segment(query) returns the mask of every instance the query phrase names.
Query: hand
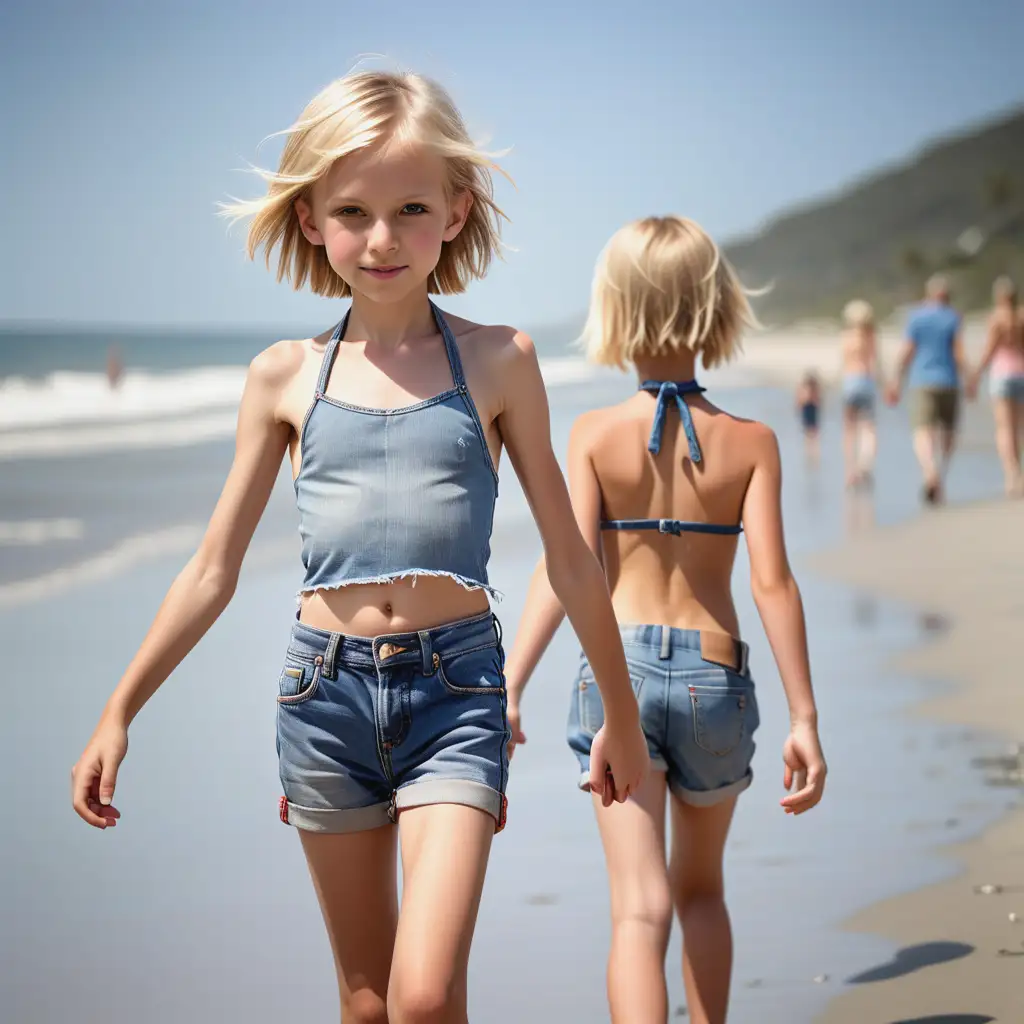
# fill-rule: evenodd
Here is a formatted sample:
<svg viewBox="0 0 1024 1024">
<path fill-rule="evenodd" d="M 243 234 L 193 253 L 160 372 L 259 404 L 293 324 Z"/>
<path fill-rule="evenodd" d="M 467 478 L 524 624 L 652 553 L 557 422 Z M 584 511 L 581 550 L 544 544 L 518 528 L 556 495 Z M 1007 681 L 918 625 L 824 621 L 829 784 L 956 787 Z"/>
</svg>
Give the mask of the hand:
<svg viewBox="0 0 1024 1024">
<path fill-rule="evenodd" d="M 605 723 L 599 730 L 592 743 L 590 758 L 590 778 L 586 788 L 601 795 L 603 806 L 609 806 L 613 800 L 622 803 L 639 788 L 649 769 L 650 761 L 646 739 L 637 720 L 627 726 L 617 726 L 606 718 Z"/>
<path fill-rule="evenodd" d="M 822 798 L 827 770 L 816 728 L 807 724 L 795 724 L 783 748 L 784 772 L 784 788 L 791 793 L 779 802 L 786 812 L 798 815 L 814 807 Z"/>
<path fill-rule="evenodd" d="M 889 384 L 884 391 L 885 402 L 890 406 L 894 406 L 898 405 L 901 397 L 900 386 L 893 384 Z"/>
<path fill-rule="evenodd" d="M 513 757 L 517 745 L 526 743 L 526 735 L 522 732 L 518 697 L 509 696 L 507 703 L 506 715 L 511 736 L 507 746 L 509 760 Z"/>
<path fill-rule="evenodd" d="M 965 384 L 965 393 L 967 399 L 973 401 L 977 395 L 979 383 L 979 379 L 976 374 L 972 374 L 967 377 Z"/>
<path fill-rule="evenodd" d="M 111 719 L 103 718 L 76 765 L 71 770 L 73 806 L 76 812 L 87 823 L 101 829 L 115 826 L 121 814 L 112 803 L 118 768 L 126 755 L 128 743 L 127 728 L 122 724 Z"/>
</svg>

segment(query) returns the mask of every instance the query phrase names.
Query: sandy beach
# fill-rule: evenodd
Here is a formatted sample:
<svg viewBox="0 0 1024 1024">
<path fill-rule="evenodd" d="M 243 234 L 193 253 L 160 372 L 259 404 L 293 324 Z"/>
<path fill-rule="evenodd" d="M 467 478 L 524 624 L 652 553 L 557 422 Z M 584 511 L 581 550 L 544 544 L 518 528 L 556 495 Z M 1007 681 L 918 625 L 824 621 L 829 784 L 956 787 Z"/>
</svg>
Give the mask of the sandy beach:
<svg viewBox="0 0 1024 1024">
<path fill-rule="evenodd" d="M 1019 654 L 1024 572 L 1024 507 L 1019 503 L 999 502 L 946 508 L 857 539 L 840 549 L 810 558 L 809 566 L 853 585 L 912 605 L 948 620 L 948 628 L 932 642 L 901 654 L 892 668 L 933 679 L 955 682 L 955 688 L 918 705 L 916 715 L 982 730 L 1006 740 L 1006 755 L 977 764 L 990 786 L 1005 787 L 1007 816 L 974 840 L 942 849 L 942 855 L 956 863 L 956 877 L 868 908 L 851 919 L 846 927 L 886 936 L 900 945 L 889 962 L 847 980 L 848 989 L 818 1018 L 824 1024 L 872 1024 L 876 1022 L 1019 1023 L 1024 1017 L 1024 811 L 1021 799 L 1021 761 L 1017 746 L 1024 738 L 1024 703 Z"/>
<path fill-rule="evenodd" d="M 0 576 L 0 665 L 11 685 L 0 736 L 12 764 L 31 766 L 19 783 L 24 826 L 2 833 L 2 897 L 17 928 L 3 928 L 0 983 L 12 1021 L 177 1024 L 181 1021 L 331 1019 L 336 1002 L 329 952 L 296 837 L 277 820 L 272 696 L 293 605 L 298 560 L 293 494 L 284 472 L 260 525 L 232 606 L 136 723 L 118 791 L 125 817 L 114 835 L 88 832 L 67 806 L 67 773 L 104 700 L 205 522 L 231 458 L 229 439 L 139 449 L 101 449 L 6 462 L 0 521 L 35 524 L 8 533 Z M 861 924 L 864 907 L 946 878 L 951 868 L 933 852 L 940 841 L 968 841 L 1004 813 L 1013 793 L 984 786 L 974 771 L 941 774 L 936 757 L 961 766 L 990 751 L 984 721 L 969 735 L 956 711 L 945 722 L 909 716 L 908 708 L 935 687 L 911 665 L 889 660 L 930 636 L 934 628 L 905 602 L 801 570 L 815 676 L 832 769 L 827 802 L 798 822 L 779 813 L 781 747 L 788 722 L 781 687 L 749 593 L 742 545 L 734 587 L 743 634 L 750 641 L 762 713 L 754 783 L 737 812 L 726 860 L 737 952 L 730 1024 L 803 1024 L 825 1009 L 845 980 L 879 969 L 905 943 L 894 931 Z M 579 647 L 564 627 L 542 664 L 523 711 L 530 743 L 519 752 L 510 785 L 510 826 L 496 844 L 473 952 L 470 1017 L 496 1024 L 605 1020 L 604 967 L 609 922 L 603 863 L 588 802 L 574 789 L 572 759 L 565 745 L 565 715 Z M 772 340 L 752 339 L 739 366 L 703 376 L 714 401 L 776 428 L 787 469 L 784 496 L 789 547 L 797 565 L 825 550 L 918 529 L 916 480 L 904 409 L 879 409 L 881 448 L 875 493 L 852 498 L 842 490 L 838 401 L 825 396 L 822 465 L 805 463 L 790 387 L 809 359 L 830 360 L 835 339 L 807 334 L 778 349 Z M 539 543 L 523 494 L 504 465 L 491 573 L 507 597 L 497 610 L 511 645 Z M 949 481 L 953 504 L 999 493 L 987 402 L 966 411 L 967 442 Z M 583 386 L 551 389 L 554 449 L 564 456 L 570 424 L 583 409 L 627 396 L 635 385 L 624 375 L 600 373 Z M 866 741 L 904 786 L 905 801 L 893 799 L 888 779 L 860 777 Z M 684 1014 L 677 929 L 667 960 L 673 1015 Z M 836 1006 L 884 986 L 847 985 Z M 979 911 L 1008 899 L 972 896 Z M 972 970 L 979 953 L 950 965 Z M 106 998 L 113 964 L 118 998 Z M 280 983 L 282 962 L 296 983 Z M 925 942 L 948 940 L 939 927 Z M 760 367 L 775 367 L 765 387 Z"/>
</svg>

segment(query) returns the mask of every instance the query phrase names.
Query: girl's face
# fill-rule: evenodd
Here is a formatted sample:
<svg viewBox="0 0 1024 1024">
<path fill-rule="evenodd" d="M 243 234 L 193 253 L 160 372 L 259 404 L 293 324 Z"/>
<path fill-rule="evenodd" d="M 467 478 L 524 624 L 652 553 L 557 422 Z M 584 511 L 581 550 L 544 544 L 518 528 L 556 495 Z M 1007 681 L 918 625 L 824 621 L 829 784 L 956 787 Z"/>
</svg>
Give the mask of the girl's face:
<svg viewBox="0 0 1024 1024">
<path fill-rule="evenodd" d="M 376 147 L 342 158 L 313 186 L 309 198 L 296 200 L 295 207 L 303 233 L 311 244 L 324 246 L 330 266 L 354 291 L 378 302 L 395 302 L 422 285 L 439 262 L 443 242 L 452 242 L 464 225 L 473 199 L 469 193 L 450 195 L 447 187 L 448 173 L 444 158 L 429 150 L 412 144 Z"/>
</svg>

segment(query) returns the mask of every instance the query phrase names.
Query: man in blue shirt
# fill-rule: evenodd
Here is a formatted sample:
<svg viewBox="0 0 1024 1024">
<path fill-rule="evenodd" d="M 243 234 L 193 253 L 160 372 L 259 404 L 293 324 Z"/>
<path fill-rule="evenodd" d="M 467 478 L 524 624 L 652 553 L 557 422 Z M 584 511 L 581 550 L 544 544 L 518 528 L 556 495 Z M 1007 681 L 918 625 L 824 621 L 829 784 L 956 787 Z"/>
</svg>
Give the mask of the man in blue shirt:
<svg viewBox="0 0 1024 1024">
<path fill-rule="evenodd" d="M 962 382 L 970 386 L 963 350 L 960 315 L 950 306 L 950 291 L 947 278 L 936 274 L 927 283 L 925 301 L 912 311 L 907 324 L 905 340 L 898 357 L 896 379 L 889 391 L 890 404 L 899 403 L 904 381 L 909 371 L 910 409 L 914 450 L 922 471 L 924 499 L 931 504 L 941 500 L 945 475 L 953 451 L 958 418 L 959 394 Z"/>
</svg>

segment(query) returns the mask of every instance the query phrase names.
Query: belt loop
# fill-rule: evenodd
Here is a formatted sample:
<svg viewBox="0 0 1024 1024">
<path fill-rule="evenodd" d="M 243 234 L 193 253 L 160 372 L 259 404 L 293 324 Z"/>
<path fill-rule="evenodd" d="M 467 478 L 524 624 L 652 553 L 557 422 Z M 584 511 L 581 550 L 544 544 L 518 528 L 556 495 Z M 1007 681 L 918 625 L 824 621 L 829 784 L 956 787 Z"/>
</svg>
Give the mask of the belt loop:
<svg viewBox="0 0 1024 1024">
<path fill-rule="evenodd" d="M 492 613 L 492 617 L 493 625 L 495 629 L 498 646 L 502 647 L 503 635 L 501 624 L 496 614 Z"/>
<path fill-rule="evenodd" d="M 737 673 L 741 676 L 746 676 L 748 669 L 749 648 L 745 642 L 736 639 L 737 665 L 738 663 Z"/>
<path fill-rule="evenodd" d="M 427 677 L 434 674 L 432 643 L 429 630 L 422 630 L 417 633 L 419 639 L 421 650 L 421 656 L 422 674 Z"/>
<path fill-rule="evenodd" d="M 335 676 L 335 668 L 339 645 L 341 640 L 341 633 L 332 632 L 330 638 L 324 658 L 324 662 L 322 668 L 322 673 L 326 678 L 334 680 Z"/>
<path fill-rule="evenodd" d="M 659 660 L 666 660 L 670 658 L 671 652 L 671 628 L 663 625 L 659 627 L 661 631 L 660 645 Z"/>
</svg>

